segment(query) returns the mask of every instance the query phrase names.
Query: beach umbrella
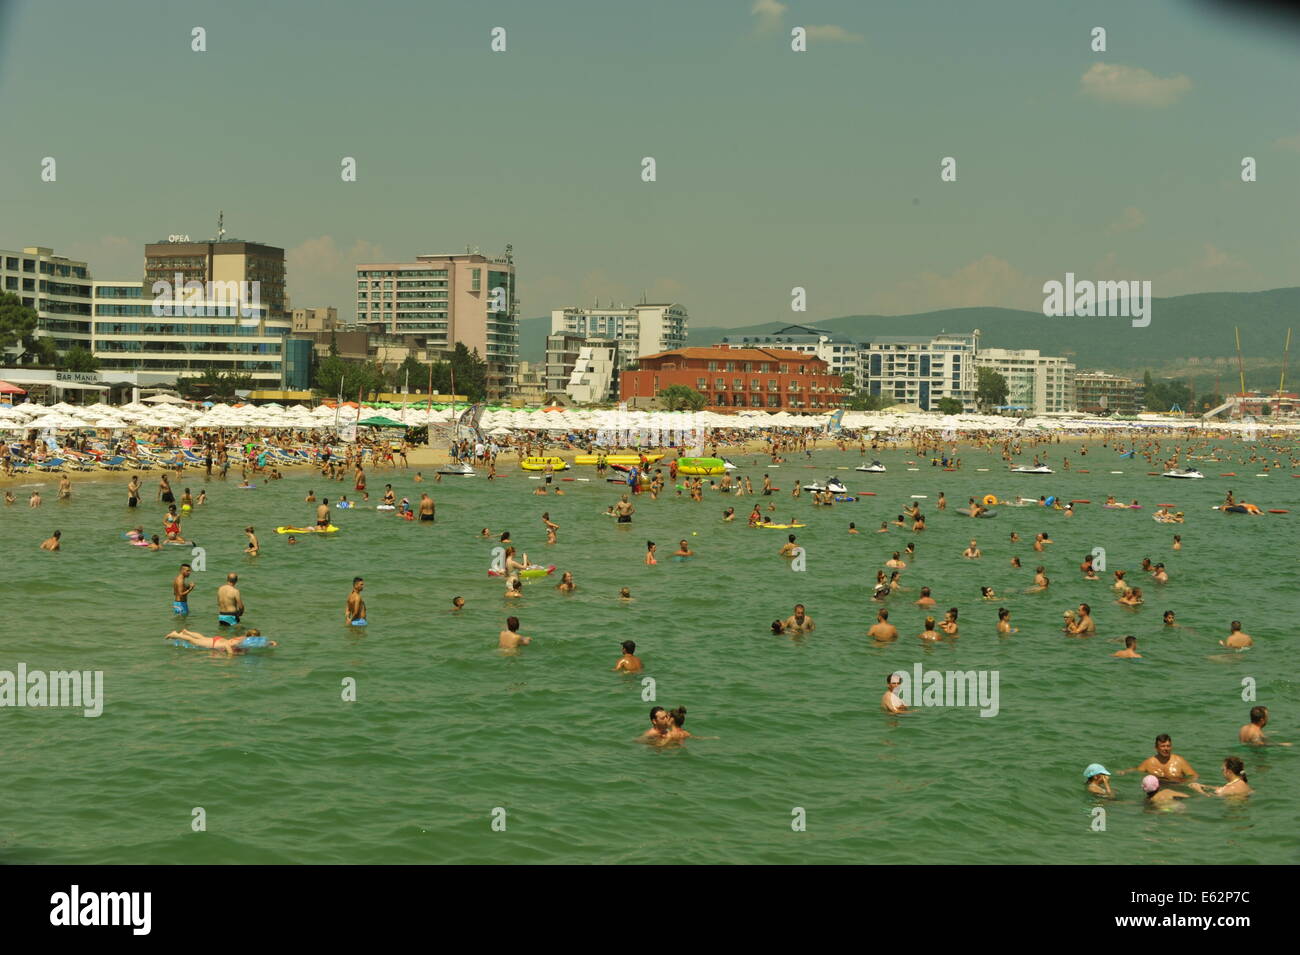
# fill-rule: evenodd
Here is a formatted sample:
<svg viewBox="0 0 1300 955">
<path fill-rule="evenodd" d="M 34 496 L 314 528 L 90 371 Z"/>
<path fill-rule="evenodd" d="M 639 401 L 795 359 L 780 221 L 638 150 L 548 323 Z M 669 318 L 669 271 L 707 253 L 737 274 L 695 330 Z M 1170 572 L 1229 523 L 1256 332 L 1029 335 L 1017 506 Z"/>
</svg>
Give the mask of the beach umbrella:
<svg viewBox="0 0 1300 955">
<path fill-rule="evenodd" d="M 359 426 L 382 427 L 405 427 L 401 422 L 383 416 L 372 416 L 356 422 Z"/>
<path fill-rule="evenodd" d="M 27 394 L 26 390 L 23 389 L 6 381 L 0 380 L 0 394 Z"/>
<path fill-rule="evenodd" d="M 144 402 L 156 404 L 185 404 L 184 400 L 176 396 L 168 394 L 156 394 L 143 399 Z"/>
</svg>

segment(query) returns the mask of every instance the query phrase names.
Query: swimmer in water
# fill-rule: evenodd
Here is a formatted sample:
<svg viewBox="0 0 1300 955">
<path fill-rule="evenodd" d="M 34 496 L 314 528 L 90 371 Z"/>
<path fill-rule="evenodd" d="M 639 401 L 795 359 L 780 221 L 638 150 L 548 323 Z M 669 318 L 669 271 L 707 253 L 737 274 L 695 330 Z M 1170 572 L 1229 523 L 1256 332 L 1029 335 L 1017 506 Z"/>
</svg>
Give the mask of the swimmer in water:
<svg viewBox="0 0 1300 955">
<path fill-rule="evenodd" d="M 1230 634 L 1226 640 L 1219 641 L 1220 645 L 1232 649 L 1245 649 L 1253 646 L 1253 640 L 1251 636 L 1243 632 L 1241 622 L 1235 620 L 1230 623 Z"/>
<path fill-rule="evenodd" d="M 257 556 L 260 552 L 260 546 L 254 531 L 254 527 L 250 525 L 244 529 L 248 539 L 245 551 L 249 556 Z"/>
<path fill-rule="evenodd" d="M 959 612 L 957 607 L 952 607 L 945 613 L 945 618 L 940 624 L 940 629 L 946 634 L 951 637 L 955 637 L 959 636 L 959 629 L 957 621 Z"/>
<path fill-rule="evenodd" d="M 884 566 L 890 568 L 896 568 L 901 569 L 907 566 L 905 562 L 901 558 L 900 552 L 894 551 L 892 555 L 891 559 L 885 562 Z"/>
<path fill-rule="evenodd" d="M 886 691 L 881 698 L 881 707 L 884 712 L 894 714 L 908 712 L 909 708 L 905 705 L 897 693 L 902 684 L 902 677 L 898 672 L 886 676 Z"/>
<path fill-rule="evenodd" d="M 1251 745 L 1272 745 L 1291 746 L 1291 743 L 1271 740 L 1264 736 L 1263 730 L 1269 721 L 1268 707 L 1257 705 L 1250 710 L 1250 722 L 1239 729 L 1239 742 Z"/>
<path fill-rule="evenodd" d="M 1199 782 L 1190 783 L 1191 787 L 1203 795 L 1210 796 L 1249 796 L 1253 791 L 1247 783 L 1243 760 L 1235 756 L 1228 756 L 1224 761 L 1220 769 L 1226 784 L 1211 790 Z"/>
<path fill-rule="evenodd" d="M 366 621 L 366 607 L 361 595 L 364 588 L 364 580 L 360 577 L 354 577 L 352 588 L 347 599 L 345 613 L 345 620 L 353 626 L 365 625 Z"/>
<path fill-rule="evenodd" d="M 1172 549 L 1179 552 L 1182 548 L 1182 544 L 1180 535 L 1174 535 L 1172 545 Z"/>
<path fill-rule="evenodd" d="M 507 650 L 516 650 L 521 646 L 530 644 L 532 638 L 518 634 L 520 624 L 517 617 L 509 616 L 506 622 L 506 628 L 499 632 L 499 648 Z"/>
<path fill-rule="evenodd" d="M 919 639 L 932 642 L 942 640 L 942 635 L 937 628 L 934 616 L 927 616 L 924 623 L 924 629 L 922 633 L 918 635 Z"/>
<path fill-rule="evenodd" d="M 796 542 L 796 535 L 790 533 L 787 543 L 780 548 L 780 556 L 790 558 L 794 557 L 799 548 Z"/>
<path fill-rule="evenodd" d="M 624 587 L 620 589 L 619 599 L 626 601 L 631 601 L 633 598 L 628 587 Z"/>
<path fill-rule="evenodd" d="M 725 510 L 722 518 L 724 522 L 730 522 L 735 520 L 735 511 L 734 507 L 729 507 Z"/>
<path fill-rule="evenodd" d="M 55 530 L 51 536 L 43 541 L 40 545 L 40 549 L 51 551 L 59 551 L 61 544 L 61 530 Z"/>
<path fill-rule="evenodd" d="M 1110 797 L 1115 795 L 1110 786 L 1110 773 L 1101 764 L 1090 764 L 1083 773 L 1086 783 L 1086 788 L 1089 793 Z"/>
<path fill-rule="evenodd" d="M 686 716 L 686 707 L 680 706 L 674 710 L 669 711 L 670 723 L 668 738 L 671 741 L 678 741 L 693 737 L 692 734 L 684 730 L 684 723 Z"/>
<path fill-rule="evenodd" d="M 296 536 L 292 535 L 289 535 L 285 543 L 292 545 L 298 543 Z"/>
<path fill-rule="evenodd" d="M 982 553 L 979 548 L 975 539 L 972 538 L 967 548 L 963 551 L 962 556 L 969 559 L 977 559 L 981 557 Z"/>
<path fill-rule="evenodd" d="M 998 613 L 997 632 L 1000 634 L 1008 634 L 1018 632 L 1017 628 L 1012 627 L 1010 623 L 1010 611 L 1006 608 L 999 608 Z"/>
<path fill-rule="evenodd" d="M 572 572 L 563 572 L 560 583 L 555 586 L 557 590 L 564 593 L 571 593 L 576 591 L 576 584 L 573 579 Z"/>
<path fill-rule="evenodd" d="M 223 650 L 229 655 L 233 656 L 243 642 L 250 638 L 260 636 L 260 631 L 256 629 L 250 629 L 238 636 L 230 637 L 209 637 L 197 632 L 183 628 L 166 634 L 165 640 L 179 639 L 196 647 L 218 650 Z M 271 647 L 279 646 L 276 641 L 268 641 L 267 645 Z"/>
<path fill-rule="evenodd" d="M 889 528 L 886 522 L 882 522 L 879 528 L 876 533 L 889 533 Z"/>
<path fill-rule="evenodd" d="M 6 505 L 12 505 L 16 503 L 16 499 L 11 490 L 6 489 L 4 495 L 4 501 Z"/>
<path fill-rule="evenodd" d="M 661 706 L 654 706 L 650 712 L 651 728 L 643 734 L 642 739 L 652 742 L 663 742 L 668 739 L 672 723 L 671 717 L 666 709 Z"/>
<path fill-rule="evenodd" d="M 455 596 L 452 600 L 452 608 L 453 612 L 459 611 L 463 609 L 465 605 L 465 599 L 461 596 Z"/>
<path fill-rule="evenodd" d="M 792 615 L 783 622 L 783 630 L 788 633 L 807 633 L 815 629 L 815 623 L 811 617 L 806 616 L 804 604 L 800 603 L 794 606 Z"/>
<path fill-rule="evenodd" d="M 915 602 L 915 606 L 926 607 L 936 606 L 936 602 L 931 595 L 931 589 L 927 586 L 921 588 L 919 599 Z"/>
<path fill-rule="evenodd" d="M 1167 807 L 1176 799 L 1190 798 L 1188 794 L 1171 789 L 1161 789 L 1160 780 L 1155 774 L 1148 774 L 1142 780 L 1142 788 L 1146 796 L 1146 802 L 1151 805 L 1162 807 Z"/>
<path fill-rule="evenodd" d="M 642 671 L 643 667 L 642 661 L 635 655 L 636 645 L 634 641 L 628 640 L 621 643 L 622 655 L 613 668 L 614 672 L 621 672 L 634 673 Z"/>
<path fill-rule="evenodd" d="M 1125 648 L 1112 654 L 1113 657 L 1122 658 L 1141 658 L 1141 654 L 1136 652 L 1137 646 L 1137 641 L 1136 637 L 1129 635 L 1124 638 L 1125 642 Z"/>
<path fill-rule="evenodd" d="M 873 638 L 876 642 L 881 643 L 893 641 L 898 638 L 897 628 L 888 621 L 889 615 L 888 610 L 882 608 L 877 611 L 877 622 L 868 630 L 867 635 Z"/>
<path fill-rule="evenodd" d="M 657 565 L 657 560 L 655 556 L 656 544 L 652 541 L 647 541 L 647 547 L 644 562 L 647 566 Z"/>
<path fill-rule="evenodd" d="M 859 533 L 854 522 L 850 522 L 848 530 L 848 534 L 859 534 Z"/>
<path fill-rule="evenodd" d="M 558 531 L 559 525 L 549 519 L 549 512 L 542 513 L 542 519 L 547 535 L 547 544 L 553 544 L 557 542 L 557 537 L 556 532 Z"/>
<path fill-rule="evenodd" d="M 1162 780 L 1172 782 L 1181 782 L 1198 776 L 1194 769 L 1180 756 L 1172 752 L 1172 741 L 1170 735 L 1162 733 L 1155 738 L 1155 755 L 1148 758 L 1137 766 L 1129 769 L 1121 770 L 1120 776 L 1132 772 L 1139 772 L 1155 776 Z"/>
<path fill-rule="evenodd" d="M 522 580 L 517 576 L 513 575 L 507 578 L 505 597 L 515 599 L 523 597 L 523 589 Z"/>
<path fill-rule="evenodd" d="M 683 558 L 687 558 L 695 556 L 695 552 L 691 550 L 686 539 L 679 540 L 679 546 L 678 550 L 674 552 L 673 556 Z"/>
<path fill-rule="evenodd" d="M 994 600 L 998 598 L 992 587 L 982 586 L 980 588 L 982 600 Z"/>
<path fill-rule="evenodd" d="M 1018 568 L 1022 567 L 1019 556 L 1013 556 L 1010 561 L 1010 565 L 1014 568 Z"/>
</svg>

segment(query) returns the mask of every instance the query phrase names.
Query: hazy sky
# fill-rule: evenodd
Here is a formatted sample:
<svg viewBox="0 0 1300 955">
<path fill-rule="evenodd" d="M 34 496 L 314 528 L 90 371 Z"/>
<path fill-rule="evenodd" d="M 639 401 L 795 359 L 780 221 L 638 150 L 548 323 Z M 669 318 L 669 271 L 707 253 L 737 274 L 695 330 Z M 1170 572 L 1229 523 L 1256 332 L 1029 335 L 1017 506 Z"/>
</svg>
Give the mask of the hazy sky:
<svg viewBox="0 0 1300 955">
<path fill-rule="evenodd" d="M 283 0 L 0 0 L 0 249 L 42 244 L 89 262 L 97 278 L 140 278 L 144 243 L 175 233 L 209 237 L 223 208 L 229 235 L 286 247 L 295 305 L 335 305 L 351 319 L 356 262 L 514 243 L 523 317 L 573 303 L 672 299 L 686 304 L 695 324 L 731 325 L 973 305 L 1040 308 L 1047 278 L 1151 279 L 1155 296 L 1300 285 L 1300 64 L 1296 33 L 1267 24 L 1235 22 L 1192 0 L 989 0 L 492 0 L 289 1 Z M 790 312 L 791 287 L 808 289 L 808 313 Z M 791 52 L 791 28 L 808 28 L 808 52 Z M 1258 182 L 1241 182 L 1242 157 L 1258 160 Z M 940 182 L 940 161 L 956 158 L 957 182 Z M 490 51 L 492 27 L 506 28 L 506 53 Z M 340 161 L 357 158 L 357 182 L 342 182 Z M 191 51 L 191 28 L 205 27 L 207 52 Z M 41 182 L 41 160 L 56 158 L 57 182 Z M 1091 28 L 1107 29 L 1107 52 L 1092 51 Z M 642 182 L 641 159 L 654 156 L 658 181 Z"/>
</svg>

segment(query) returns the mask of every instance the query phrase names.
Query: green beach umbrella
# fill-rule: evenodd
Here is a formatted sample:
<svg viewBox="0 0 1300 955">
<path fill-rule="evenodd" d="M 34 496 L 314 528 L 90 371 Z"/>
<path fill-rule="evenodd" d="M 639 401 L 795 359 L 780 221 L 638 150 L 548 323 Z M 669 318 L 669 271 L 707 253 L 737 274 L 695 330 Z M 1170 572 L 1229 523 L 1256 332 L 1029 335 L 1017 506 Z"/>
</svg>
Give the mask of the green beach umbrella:
<svg viewBox="0 0 1300 955">
<path fill-rule="evenodd" d="M 402 423 L 383 416 L 375 416 L 357 422 L 359 426 L 386 427 L 407 427 Z"/>
</svg>

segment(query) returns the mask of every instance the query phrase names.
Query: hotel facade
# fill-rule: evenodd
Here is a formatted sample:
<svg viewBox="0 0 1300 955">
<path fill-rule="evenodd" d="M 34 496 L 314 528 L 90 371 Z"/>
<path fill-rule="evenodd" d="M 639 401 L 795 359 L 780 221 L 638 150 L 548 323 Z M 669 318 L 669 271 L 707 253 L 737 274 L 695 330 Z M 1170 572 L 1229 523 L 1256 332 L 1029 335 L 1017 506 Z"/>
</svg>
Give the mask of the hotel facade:
<svg viewBox="0 0 1300 955">
<path fill-rule="evenodd" d="M 641 358 L 637 370 L 623 371 L 620 376 L 621 400 L 646 402 L 671 385 L 683 385 L 706 395 L 706 410 L 728 412 L 749 409 L 798 413 L 822 413 L 842 406 L 842 378 L 830 373 L 826 361 L 796 351 L 722 346 L 688 347 Z"/>
<path fill-rule="evenodd" d="M 518 360 L 518 303 L 515 270 L 510 246 L 502 257 L 489 257 L 477 252 L 417 255 L 414 262 L 366 263 L 356 265 L 357 300 L 356 307 L 357 323 L 374 331 L 396 336 L 414 336 L 429 353 L 450 353 L 459 341 L 486 362 L 487 398 L 494 401 L 512 396 L 515 389 Z"/>
<path fill-rule="evenodd" d="M 17 296 L 23 304 L 37 312 L 37 336 L 50 338 L 60 352 L 79 346 L 87 349 L 91 348 L 93 280 L 86 262 L 55 255 L 53 248 L 32 246 L 19 251 L 0 250 L 0 290 Z"/>
</svg>

